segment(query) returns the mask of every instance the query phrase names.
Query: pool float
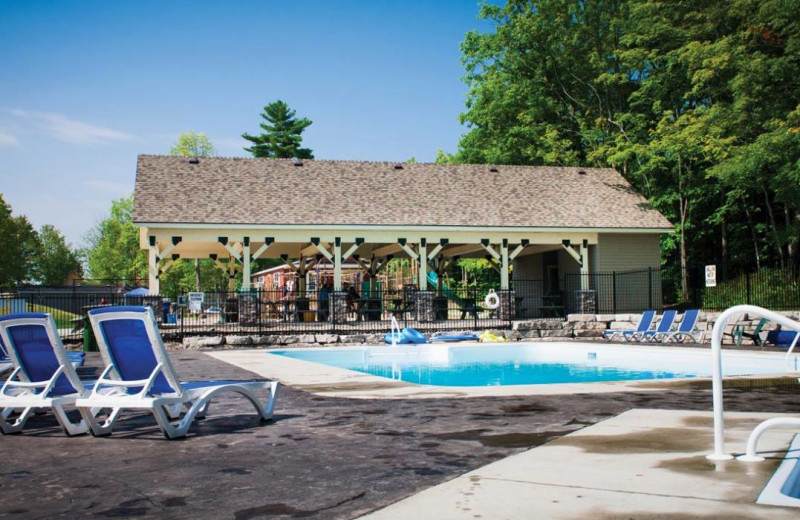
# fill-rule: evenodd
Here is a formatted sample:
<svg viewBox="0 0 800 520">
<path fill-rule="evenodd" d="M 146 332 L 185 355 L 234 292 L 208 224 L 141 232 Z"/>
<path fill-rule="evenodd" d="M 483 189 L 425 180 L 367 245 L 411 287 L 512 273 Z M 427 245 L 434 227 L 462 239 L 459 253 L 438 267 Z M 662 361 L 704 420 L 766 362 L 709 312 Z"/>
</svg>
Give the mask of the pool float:
<svg viewBox="0 0 800 520">
<path fill-rule="evenodd" d="M 500 299 L 496 292 L 491 288 L 486 296 L 484 302 L 489 309 L 493 310 L 498 308 L 500 304 Z"/>
<path fill-rule="evenodd" d="M 427 341 L 425 335 L 421 332 L 415 329 L 409 327 L 402 329 L 401 335 L 406 343 L 419 344 L 426 343 Z"/>
<path fill-rule="evenodd" d="M 432 342 L 449 342 L 472 341 L 476 341 L 479 339 L 477 335 L 472 333 L 464 333 L 462 334 L 444 334 L 436 336 L 431 339 Z"/>
<path fill-rule="evenodd" d="M 384 335 L 384 340 L 386 344 L 394 344 L 392 343 L 401 344 L 407 344 L 411 342 L 404 337 L 402 333 L 394 332 L 395 333 L 389 332 Z"/>
<path fill-rule="evenodd" d="M 479 337 L 479 341 L 487 343 L 505 342 L 508 340 L 501 336 L 496 335 L 489 331 L 484 331 Z"/>
<path fill-rule="evenodd" d="M 384 335 L 384 339 L 385 343 L 390 344 L 394 343 L 399 344 L 417 344 L 426 343 L 426 336 L 421 332 L 412 328 L 404 328 L 399 332 L 389 332 Z"/>
</svg>

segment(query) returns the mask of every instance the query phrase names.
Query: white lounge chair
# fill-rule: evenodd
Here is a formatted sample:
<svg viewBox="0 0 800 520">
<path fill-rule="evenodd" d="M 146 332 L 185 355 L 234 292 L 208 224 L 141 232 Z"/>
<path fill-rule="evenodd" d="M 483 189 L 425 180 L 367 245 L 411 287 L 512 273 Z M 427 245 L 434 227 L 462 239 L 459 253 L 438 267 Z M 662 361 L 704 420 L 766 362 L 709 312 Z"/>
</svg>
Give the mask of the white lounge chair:
<svg viewBox="0 0 800 520">
<path fill-rule="evenodd" d="M 607 341 L 611 341 L 617 337 L 629 341 L 639 335 L 649 330 L 655 316 L 655 310 L 648 310 L 642 313 L 640 320 L 635 330 L 624 329 L 603 331 L 603 336 Z"/>
<path fill-rule="evenodd" d="M 84 408 L 102 408 L 112 410 L 103 424 L 93 418 L 89 422 L 93 435 L 111 435 L 113 426 L 122 411 L 126 409 L 148 410 L 153 414 L 164 436 L 169 439 L 185 436 L 194 419 L 204 417 L 211 399 L 220 393 L 229 391 L 239 393 L 252 403 L 262 421 L 271 420 L 279 386 L 277 382 L 261 381 L 208 381 L 180 382 L 165 349 L 151 308 L 138 306 L 100 308 L 89 311 L 89 317 L 106 367 L 90 395 L 77 400 L 77 406 Z M 188 409 L 178 424 L 171 424 L 170 419 L 178 416 L 182 406 Z M 122 395 L 103 395 L 105 388 L 122 389 Z M 267 400 L 262 404 L 255 391 L 267 389 Z"/>
<path fill-rule="evenodd" d="M 5 434 L 21 432 L 32 413 L 38 409 L 51 409 L 66 435 L 77 435 L 88 431 L 87 419 L 91 417 L 91 410 L 80 410 L 82 420 L 77 423 L 71 421 L 64 408 L 68 406 L 74 406 L 77 399 L 89 393 L 92 383 L 80 380 L 58 334 L 56 324 L 52 316 L 45 313 L 21 313 L 0 317 L 0 342 L 6 347 L 15 368 L 0 390 L 0 430 Z"/>
</svg>

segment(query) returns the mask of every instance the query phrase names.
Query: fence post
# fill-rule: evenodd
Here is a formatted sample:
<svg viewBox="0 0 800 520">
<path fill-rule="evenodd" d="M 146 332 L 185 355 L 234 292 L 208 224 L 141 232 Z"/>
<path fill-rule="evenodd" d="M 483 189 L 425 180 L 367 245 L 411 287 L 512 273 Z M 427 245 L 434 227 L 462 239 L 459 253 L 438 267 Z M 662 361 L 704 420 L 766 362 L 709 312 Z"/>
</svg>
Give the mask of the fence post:
<svg viewBox="0 0 800 520">
<path fill-rule="evenodd" d="M 652 296 L 653 296 L 652 273 L 652 267 L 648 267 L 648 309 L 652 309 L 653 307 Z"/>
<path fill-rule="evenodd" d="M 613 314 L 617 314 L 617 294 L 616 287 L 617 289 L 616 276 L 616 271 L 612 271 L 612 308 Z"/>
<path fill-rule="evenodd" d="M 746 281 L 746 304 L 750 305 L 751 299 L 751 284 L 750 273 L 748 270 L 745 277 Z"/>
</svg>

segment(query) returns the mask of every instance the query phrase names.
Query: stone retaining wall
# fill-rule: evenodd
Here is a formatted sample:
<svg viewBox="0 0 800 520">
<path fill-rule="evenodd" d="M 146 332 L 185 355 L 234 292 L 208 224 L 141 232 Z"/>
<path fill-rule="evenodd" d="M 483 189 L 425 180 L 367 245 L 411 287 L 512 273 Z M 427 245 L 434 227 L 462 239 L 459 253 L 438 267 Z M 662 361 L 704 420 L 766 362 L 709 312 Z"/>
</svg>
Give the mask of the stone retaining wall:
<svg viewBox="0 0 800 520">
<path fill-rule="evenodd" d="M 515 321 L 511 330 L 491 330 L 495 335 L 504 337 L 510 341 L 546 338 L 601 338 L 604 330 L 615 329 L 635 329 L 641 314 L 571 314 L 565 321 L 547 320 L 535 320 Z M 318 334 L 244 336 L 235 335 L 204 337 L 186 337 L 183 341 L 183 348 L 188 349 L 251 348 L 261 346 L 305 347 L 342 345 L 383 344 L 383 333 L 373 334 L 368 333 L 344 335 L 326 333 Z M 709 343 L 711 330 L 720 313 L 701 313 L 695 329 L 705 331 L 704 343 Z M 761 318 L 744 315 L 735 323 L 744 325 L 747 330 L 753 331 Z M 800 322 L 800 311 L 789 311 L 780 313 Z M 732 342 L 732 335 L 724 336 L 724 341 L 728 343 Z M 433 333 L 434 338 L 437 334 L 451 334 L 455 331 Z"/>
</svg>

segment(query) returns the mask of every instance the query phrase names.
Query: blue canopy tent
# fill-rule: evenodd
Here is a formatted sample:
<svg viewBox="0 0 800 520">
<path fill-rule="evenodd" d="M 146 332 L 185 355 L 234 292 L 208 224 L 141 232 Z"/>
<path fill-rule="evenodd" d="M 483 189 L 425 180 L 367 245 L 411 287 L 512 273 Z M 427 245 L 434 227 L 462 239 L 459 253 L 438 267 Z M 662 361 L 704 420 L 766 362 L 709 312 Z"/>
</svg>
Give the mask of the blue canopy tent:
<svg viewBox="0 0 800 520">
<path fill-rule="evenodd" d="M 125 293 L 123 297 L 141 297 L 148 296 L 149 294 L 149 289 L 144 287 L 140 287 L 135 289 L 134 289 Z"/>
</svg>

